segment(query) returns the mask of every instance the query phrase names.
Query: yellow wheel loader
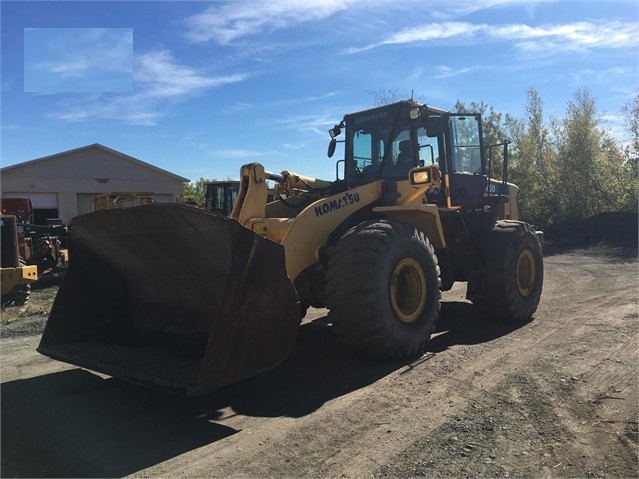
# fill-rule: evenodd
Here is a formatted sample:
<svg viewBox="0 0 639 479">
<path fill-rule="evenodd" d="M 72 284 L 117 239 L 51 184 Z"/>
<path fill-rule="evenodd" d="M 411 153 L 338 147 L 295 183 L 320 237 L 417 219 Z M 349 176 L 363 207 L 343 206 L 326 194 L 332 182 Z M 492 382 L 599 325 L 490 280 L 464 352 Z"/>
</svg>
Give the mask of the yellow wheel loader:
<svg viewBox="0 0 639 479">
<path fill-rule="evenodd" d="M 287 171 L 272 174 L 256 163 L 241 167 L 239 192 L 230 217 L 182 205 L 154 204 L 131 209 L 100 211 L 73 219 L 68 246 L 73 257 L 56 298 L 38 350 L 48 356 L 126 380 L 194 395 L 208 392 L 278 365 L 288 356 L 295 343 L 301 320 L 308 306 L 328 308 L 332 328 L 339 338 L 369 358 L 394 359 L 416 356 L 424 350 L 439 316 L 441 291 L 450 289 L 455 281 L 468 282 L 468 296 L 483 318 L 520 321 L 529 319 L 538 307 L 543 283 L 542 233 L 518 219 L 516 201 L 517 187 L 507 182 L 507 142 L 497 146 L 504 151 L 500 179 L 491 178 L 490 147 L 483 145 L 480 114 L 456 114 L 411 101 L 404 101 L 348 115 L 330 131 L 329 158 L 342 143 L 345 157 L 336 162 L 340 179 L 326 182 Z M 268 181 L 275 182 L 276 195 L 269 195 Z"/>
<path fill-rule="evenodd" d="M 0 276 L 1 302 L 2 306 L 22 306 L 30 299 L 31 283 L 38 281 L 38 273 L 36 265 L 27 265 L 24 258 L 20 254 L 19 244 L 20 242 L 20 234 L 18 224 L 18 217 L 11 215 L 1 215 L 0 220 L 1 234 L 0 232 L 1 246 L 0 252 L 1 260 Z"/>
</svg>

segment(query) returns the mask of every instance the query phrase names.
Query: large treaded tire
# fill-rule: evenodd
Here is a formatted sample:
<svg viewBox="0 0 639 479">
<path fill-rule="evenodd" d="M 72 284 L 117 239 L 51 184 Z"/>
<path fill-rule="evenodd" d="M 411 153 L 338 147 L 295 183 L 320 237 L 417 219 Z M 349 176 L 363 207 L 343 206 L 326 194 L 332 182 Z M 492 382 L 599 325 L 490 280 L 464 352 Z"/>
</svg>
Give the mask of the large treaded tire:
<svg viewBox="0 0 639 479">
<path fill-rule="evenodd" d="M 333 329 L 338 337 L 367 357 L 379 359 L 399 359 L 416 356 L 424 350 L 436 325 L 440 309 L 440 271 L 434 249 L 424 234 L 409 224 L 394 220 L 375 220 L 365 222 L 349 230 L 339 241 L 329 259 L 326 275 L 326 300 Z"/>
<path fill-rule="evenodd" d="M 535 232 L 531 226 L 525 223 L 514 221 L 499 221 L 484 241 L 486 270 L 483 276 L 483 295 L 472 300 L 476 308 L 482 318 L 491 320 L 520 322 L 530 319 L 536 311 L 541 297 L 543 282 L 543 257 L 540 243 Z"/>
</svg>

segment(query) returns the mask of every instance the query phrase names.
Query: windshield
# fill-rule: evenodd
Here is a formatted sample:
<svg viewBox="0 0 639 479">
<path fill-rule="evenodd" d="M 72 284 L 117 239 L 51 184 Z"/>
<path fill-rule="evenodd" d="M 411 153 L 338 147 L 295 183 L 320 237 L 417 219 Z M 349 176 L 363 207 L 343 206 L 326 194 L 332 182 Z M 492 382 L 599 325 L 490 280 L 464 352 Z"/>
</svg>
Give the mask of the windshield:
<svg viewBox="0 0 639 479">
<path fill-rule="evenodd" d="M 407 114 L 401 114 L 404 104 L 387 106 L 346 117 L 348 126 L 346 173 L 346 178 L 358 182 L 368 182 L 380 178 L 391 178 L 406 177 L 409 169 L 415 166 L 413 156 L 410 137 L 410 121 Z M 382 162 L 385 162 L 383 171 L 381 170 Z M 348 161 L 348 157 L 352 158 L 352 162 Z"/>
</svg>

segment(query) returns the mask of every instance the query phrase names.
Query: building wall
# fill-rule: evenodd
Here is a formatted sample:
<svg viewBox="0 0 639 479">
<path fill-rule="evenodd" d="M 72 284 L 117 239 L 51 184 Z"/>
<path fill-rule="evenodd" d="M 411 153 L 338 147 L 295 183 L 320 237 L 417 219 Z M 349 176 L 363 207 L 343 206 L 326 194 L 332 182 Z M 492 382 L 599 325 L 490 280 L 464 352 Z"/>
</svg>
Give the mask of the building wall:
<svg viewBox="0 0 639 479">
<path fill-rule="evenodd" d="M 2 196 L 11 197 L 31 197 L 35 208 L 47 197 L 51 198 L 53 194 L 57 195 L 58 214 L 64 223 L 69 223 L 73 217 L 85 212 L 78 209 L 78 195 L 95 195 L 114 192 L 150 192 L 157 196 L 157 200 L 174 202 L 182 191 L 183 182 L 181 178 L 156 169 L 142 163 L 97 147 L 89 147 L 39 161 L 29 162 L 2 170 Z"/>
</svg>

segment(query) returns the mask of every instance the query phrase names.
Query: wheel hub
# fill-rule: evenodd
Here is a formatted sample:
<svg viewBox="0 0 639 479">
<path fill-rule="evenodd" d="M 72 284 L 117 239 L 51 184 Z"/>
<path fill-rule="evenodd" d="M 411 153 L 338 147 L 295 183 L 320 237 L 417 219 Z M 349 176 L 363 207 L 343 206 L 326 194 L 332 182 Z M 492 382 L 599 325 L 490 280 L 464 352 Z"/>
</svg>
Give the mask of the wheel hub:
<svg viewBox="0 0 639 479">
<path fill-rule="evenodd" d="M 519 294 L 525 297 L 530 295 L 534 288 L 536 273 L 535 259 L 533 253 L 528 249 L 524 249 L 520 254 L 517 261 L 516 274 L 516 281 Z"/>
<path fill-rule="evenodd" d="M 403 258 L 395 267 L 392 273 L 390 285 L 390 295 L 392 308 L 397 318 L 404 323 L 412 323 L 418 319 L 423 310 L 426 300 L 426 281 L 424 273 L 418 262 L 411 258 Z"/>
</svg>

